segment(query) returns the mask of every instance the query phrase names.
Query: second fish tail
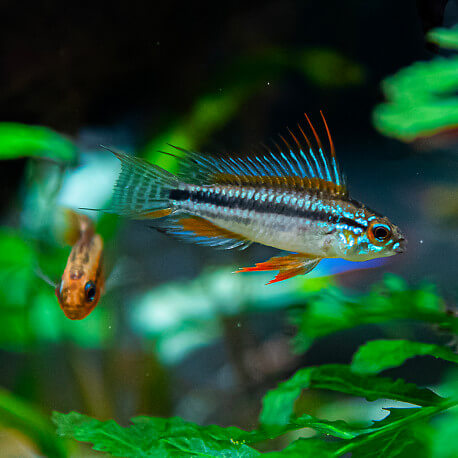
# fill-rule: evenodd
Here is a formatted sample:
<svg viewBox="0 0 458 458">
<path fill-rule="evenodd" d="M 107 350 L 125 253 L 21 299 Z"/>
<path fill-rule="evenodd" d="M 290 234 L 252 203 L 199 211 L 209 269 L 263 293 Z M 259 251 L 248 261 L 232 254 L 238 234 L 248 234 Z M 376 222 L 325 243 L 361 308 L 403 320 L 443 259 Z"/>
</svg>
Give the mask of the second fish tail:
<svg viewBox="0 0 458 458">
<path fill-rule="evenodd" d="M 108 211 L 124 216 L 137 219 L 147 219 L 164 217 L 172 213 L 175 209 L 169 197 L 170 191 L 179 187 L 181 182 L 176 176 L 162 168 L 136 157 L 116 152 L 113 152 L 117 158 L 121 161 L 121 171 L 114 188 L 113 201 Z"/>
</svg>

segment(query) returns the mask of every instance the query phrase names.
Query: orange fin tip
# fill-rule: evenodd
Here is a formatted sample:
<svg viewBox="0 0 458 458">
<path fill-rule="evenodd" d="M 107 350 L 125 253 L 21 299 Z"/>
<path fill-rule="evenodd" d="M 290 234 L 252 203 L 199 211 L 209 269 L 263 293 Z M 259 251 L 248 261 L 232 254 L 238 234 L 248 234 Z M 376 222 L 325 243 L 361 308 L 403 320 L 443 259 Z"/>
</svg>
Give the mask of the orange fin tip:
<svg viewBox="0 0 458 458">
<path fill-rule="evenodd" d="M 277 270 L 280 272 L 271 280 L 266 284 L 270 284 L 288 279 L 298 275 L 302 275 L 308 273 L 317 265 L 321 258 L 312 257 L 302 254 L 289 254 L 291 255 L 273 257 L 266 261 L 258 263 L 252 267 L 245 267 L 233 272 L 235 273 L 259 271 L 272 271 Z"/>
</svg>

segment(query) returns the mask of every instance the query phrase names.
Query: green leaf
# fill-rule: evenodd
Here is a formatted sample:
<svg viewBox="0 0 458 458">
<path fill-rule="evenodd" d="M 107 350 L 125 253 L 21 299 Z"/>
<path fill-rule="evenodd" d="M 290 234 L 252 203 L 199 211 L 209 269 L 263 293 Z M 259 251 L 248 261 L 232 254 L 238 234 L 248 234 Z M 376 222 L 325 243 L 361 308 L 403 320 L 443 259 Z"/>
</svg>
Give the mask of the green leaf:
<svg viewBox="0 0 458 458">
<path fill-rule="evenodd" d="M 369 456 L 408 457 L 413 456 L 426 457 L 430 456 L 429 450 L 431 441 L 431 428 L 424 424 L 426 420 L 447 410 L 454 407 L 458 404 L 456 400 L 449 399 L 443 401 L 435 406 L 418 408 L 390 409 L 390 414 L 384 419 L 373 423 L 374 431 L 368 434 L 346 442 L 341 441 L 342 446 L 336 451 L 336 457 L 351 452 L 352 456 L 363 457 Z"/>
<path fill-rule="evenodd" d="M 315 339 L 340 331 L 353 328 L 360 325 L 390 322 L 394 320 L 413 320 L 436 324 L 453 332 L 458 332 L 458 321 L 457 317 L 446 315 L 443 301 L 432 284 L 425 284 L 415 288 L 411 288 L 399 277 L 392 275 L 386 275 L 383 281 L 373 286 L 369 294 L 361 295 L 351 295 L 346 291 L 336 287 L 327 288 L 308 298 L 306 306 L 296 309 L 292 316 L 293 323 L 298 326 L 298 333 L 295 339 L 296 350 L 305 351 Z"/>
<path fill-rule="evenodd" d="M 23 157 L 43 157 L 55 160 L 61 162 L 74 162 L 76 159 L 76 148 L 72 142 L 48 128 L 15 123 L 0 123 L 0 159 L 13 159 Z"/>
<path fill-rule="evenodd" d="M 458 456 L 458 413 L 457 408 L 451 411 L 446 413 L 433 424 L 434 432 L 432 447 L 432 458 L 454 458 Z"/>
<path fill-rule="evenodd" d="M 341 420 L 334 421 L 319 419 L 310 415 L 304 414 L 288 424 L 287 430 L 305 428 L 311 428 L 320 433 L 333 436 L 337 438 L 348 439 L 354 438 L 373 430 L 370 428 L 356 428 Z"/>
<path fill-rule="evenodd" d="M 435 405 L 443 399 L 430 390 L 420 388 L 401 379 L 395 380 L 374 376 L 363 376 L 353 373 L 348 365 L 324 365 L 323 366 L 300 369 L 292 378 L 279 384 L 277 388 L 268 392 L 263 401 L 263 407 L 260 418 L 261 423 L 267 425 L 285 425 L 289 423 L 294 411 L 294 403 L 304 389 L 326 389 L 364 397 L 370 401 L 383 398 L 396 400 L 424 406 Z"/>
<path fill-rule="evenodd" d="M 0 424 L 8 428 L 13 428 L 20 431 L 32 439 L 44 456 L 50 456 L 58 458 L 68 456 L 68 451 L 66 442 L 55 435 L 52 425 L 47 417 L 42 414 L 39 410 L 5 390 L 0 388 Z"/>
<path fill-rule="evenodd" d="M 396 457 L 401 458 L 430 458 L 429 450 L 421 440 L 409 430 L 404 429 L 400 429 L 395 431 L 390 435 L 378 437 L 365 443 L 360 446 L 356 446 L 352 452 L 352 458 L 392 458 Z"/>
<path fill-rule="evenodd" d="M 386 135 L 406 141 L 411 141 L 420 137 L 431 136 L 438 133 L 454 129 L 458 121 L 458 98 L 456 94 L 458 87 L 458 58 L 453 55 L 449 57 L 443 57 L 434 59 L 427 62 L 416 62 L 383 81 L 383 90 L 388 101 L 376 107 L 373 114 L 373 121 L 376 128 Z M 458 27 L 451 29 L 436 29 L 429 32 L 428 38 L 441 46 L 453 49 L 458 49 Z"/>
<path fill-rule="evenodd" d="M 437 28 L 430 31 L 427 35 L 427 39 L 432 42 L 444 48 L 446 48 L 458 50 L 458 25 L 449 29 L 443 28 Z"/>
<path fill-rule="evenodd" d="M 322 458 L 327 458 L 339 456 L 335 454 L 342 442 L 329 442 L 315 438 L 309 439 L 305 439 L 301 438 L 293 442 L 282 451 L 266 453 L 262 455 L 271 458 L 305 457 Z"/>
<path fill-rule="evenodd" d="M 453 362 L 458 363 L 458 356 L 448 348 L 442 346 L 404 340 L 375 340 L 367 343 L 359 348 L 355 354 L 350 368 L 355 372 L 361 374 L 375 374 L 389 368 L 396 367 L 403 364 L 408 359 L 416 356 L 427 355 Z"/>
<path fill-rule="evenodd" d="M 193 423 L 187 422 L 179 418 L 157 418 L 139 417 L 132 419 L 132 425 L 126 428 L 121 427 L 112 420 L 102 422 L 75 412 L 65 414 L 53 412 L 53 420 L 57 427 L 57 434 L 64 437 L 92 443 L 94 450 L 107 452 L 115 456 L 129 457 L 174 456 L 220 456 L 253 457 L 260 453 L 246 444 L 251 440 L 259 440 L 257 433 L 253 434 L 234 427 L 228 428 L 222 428 L 215 425 L 201 427 Z"/>
</svg>

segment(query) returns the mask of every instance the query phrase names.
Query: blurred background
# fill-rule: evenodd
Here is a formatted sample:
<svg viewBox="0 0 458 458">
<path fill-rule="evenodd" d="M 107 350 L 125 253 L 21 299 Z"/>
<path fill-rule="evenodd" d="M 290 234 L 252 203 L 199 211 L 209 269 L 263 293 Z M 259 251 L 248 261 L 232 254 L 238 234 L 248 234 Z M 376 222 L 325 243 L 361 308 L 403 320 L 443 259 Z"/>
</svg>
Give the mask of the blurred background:
<svg viewBox="0 0 458 458">
<path fill-rule="evenodd" d="M 404 315 L 351 323 L 332 333 L 306 330 L 297 338 L 299 316 L 314 305 L 331 318 L 350 296 L 363 307 L 375 284 L 401 291 L 432 291 L 445 312 L 452 313 L 456 302 L 458 199 L 457 173 L 458 83 L 457 44 L 446 33 L 458 22 L 458 6 L 456 1 L 269 1 L 224 5 L 213 2 L 100 2 L 86 8 L 79 2 L 48 1 L 39 5 L 2 1 L 0 36 L 0 387 L 0 449 L 20 450 L 27 457 L 48 446 L 45 422 L 42 436 L 24 426 L 8 406 L 10 402 L 44 413 L 75 410 L 101 419 L 114 418 L 124 425 L 132 415 L 178 416 L 203 424 L 256 426 L 262 394 L 301 366 L 348 361 L 359 344 L 376 337 L 411 338 L 440 343 L 449 343 L 452 336 L 415 319 L 415 308 Z M 176 172 L 176 163 L 157 152 L 168 148 L 167 143 L 211 153 L 249 150 L 302 120 L 305 110 L 319 126 L 319 109 L 325 113 L 352 196 L 389 217 L 408 236 L 408 253 L 381 262 L 356 264 L 334 261 L 324 262 L 311 275 L 264 287 L 271 275 L 230 273 L 238 267 L 252 265 L 276 253 L 273 249 L 256 245 L 245 251 L 221 251 L 182 243 L 150 229 L 150 224 L 87 211 L 105 242 L 106 275 L 113 271 L 113 285 L 90 316 L 81 321 L 69 321 L 59 307 L 53 289 L 35 274 L 37 268 L 58 283 L 70 251 L 59 235 L 62 208 L 102 208 L 108 204 L 120 165 L 101 145 L 138 155 Z M 392 373 L 421 384 L 437 384 L 444 374 L 444 364 L 428 359 L 413 370 L 409 364 Z M 348 407 L 345 399 L 333 398 L 333 403 L 364 418 L 365 405 Z M 303 400 L 319 412 L 322 402 L 318 396 Z"/>
</svg>

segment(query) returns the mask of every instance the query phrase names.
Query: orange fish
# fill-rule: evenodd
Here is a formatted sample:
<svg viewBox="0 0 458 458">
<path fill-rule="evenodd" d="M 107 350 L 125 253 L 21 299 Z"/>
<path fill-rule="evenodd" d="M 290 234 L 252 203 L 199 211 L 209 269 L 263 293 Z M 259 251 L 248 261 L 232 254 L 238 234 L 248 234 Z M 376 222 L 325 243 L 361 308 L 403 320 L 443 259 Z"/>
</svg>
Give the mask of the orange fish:
<svg viewBox="0 0 458 458">
<path fill-rule="evenodd" d="M 103 263 L 103 241 L 101 236 L 95 232 L 93 223 L 86 215 L 78 214 L 71 210 L 67 210 L 71 223 L 71 230 L 66 238 L 73 246 L 60 282 L 56 286 L 55 291 L 60 307 L 68 318 L 74 320 L 81 320 L 88 316 L 96 306 L 104 291 L 105 283 Z"/>
</svg>

